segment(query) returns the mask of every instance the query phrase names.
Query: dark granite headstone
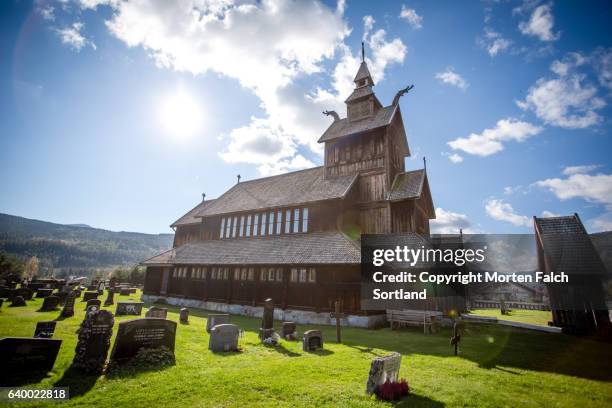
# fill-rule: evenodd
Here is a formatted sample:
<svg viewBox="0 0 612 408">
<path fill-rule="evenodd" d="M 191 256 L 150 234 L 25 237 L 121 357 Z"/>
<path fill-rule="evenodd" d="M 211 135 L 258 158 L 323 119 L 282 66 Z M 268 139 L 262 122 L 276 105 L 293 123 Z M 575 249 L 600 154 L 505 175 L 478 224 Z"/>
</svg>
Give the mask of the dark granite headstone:
<svg viewBox="0 0 612 408">
<path fill-rule="evenodd" d="M 69 292 L 63 291 L 56 293 L 55 296 L 58 297 L 58 305 L 62 306 L 64 305 L 69 294 Z"/>
<path fill-rule="evenodd" d="M 174 353 L 176 329 L 177 323 L 168 319 L 146 318 L 132 320 L 119 323 L 118 331 L 111 355 L 111 361 L 120 361 L 132 358 L 143 348 L 151 349 L 155 349 L 163 347 Z"/>
<path fill-rule="evenodd" d="M 284 339 L 289 340 L 293 340 L 297 339 L 297 326 L 295 322 L 282 322 L 281 325 L 281 329 L 280 336 Z"/>
<path fill-rule="evenodd" d="M 42 321 L 37 323 L 35 330 L 34 338 L 52 338 L 55 330 L 56 325 L 57 321 Z"/>
<path fill-rule="evenodd" d="M 25 301 L 32 300 L 34 292 L 32 289 L 24 287 L 15 290 L 15 295 L 17 295 L 23 297 Z"/>
<path fill-rule="evenodd" d="M 44 298 L 42 306 L 40 310 L 38 311 L 45 312 L 57 310 L 59 302 L 59 298 L 56 296 L 52 295 Z"/>
<path fill-rule="evenodd" d="M 0 371 L 0 384 L 5 384 L 16 376 L 24 374 L 39 373 L 46 373 L 52 369 L 61 345 L 62 340 L 53 339 L 31 338 L 8 337 L 0 339 L 0 360 L 2 364 Z"/>
<path fill-rule="evenodd" d="M 36 298 L 43 298 L 47 297 L 51 295 L 53 291 L 53 289 L 52 289 L 40 288 L 42 289 L 38 289 L 36 294 Z"/>
<path fill-rule="evenodd" d="M 91 292 L 93 291 L 88 291 L 83 294 L 82 302 L 86 302 L 92 299 L 97 299 L 99 295 L 97 291 Z"/>
<path fill-rule="evenodd" d="M 11 300 L 12 303 L 11 303 L 9 307 L 22 307 L 26 306 L 26 303 L 24 299 L 20 296 L 14 296 Z"/>
<path fill-rule="evenodd" d="M 68 296 L 65 303 L 61 313 L 60 316 L 64 318 L 70 317 L 74 316 L 74 307 L 76 296 L 76 292 L 71 292 Z"/>
<path fill-rule="evenodd" d="M 116 310 L 115 315 L 119 316 L 120 315 L 141 315 L 142 309 L 144 302 L 118 302 Z"/>
<path fill-rule="evenodd" d="M 228 314 L 209 314 L 207 318 L 207 321 L 206 330 L 209 334 L 211 331 L 212 327 L 217 326 L 216 325 L 229 323 L 230 319 L 230 315 Z"/>
<path fill-rule="evenodd" d="M 129 289 L 125 288 L 121 288 L 120 291 L 120 295 L 123 296 L 128 296 L 132 293 L 131 292 Z"/>
<path fill-rule="evenodd" d="M 98 299 L 91 299 L 87 301 L 85 310 L 87 311 L 88 310 L 93 307 L 95 307 L 97 311 L 101 306 L 101 301 Z"/>
<path fill-rule="evenodd" d="M 179 318 L 181 323 L 186 324 L 189 322 L 189 309 L 187 308 L 181 308 L 180 310 L 180 314 Z"/>
<path fill-rule="evenodd" d="M 162 308 L 154 306 L 153 306 L 146 312 L 145 317 L 150 318 L 161 318 L 166 319 L 167 317 L 167 308 Z"/>
<path fill-rule="evenodd" d="M 104 306 L 110 306 L 114 304 L 114 293 L 112 289 L 109 289 L 107 295 L 107 296 L 104 302 Z"/>
<path fill-rule="evenodd" d="M 113 331 L 114 319 L 112 312 L 106 310 L 90 309 L 81 325 L 79 332 L 78 340 L 72 365 L 76 368 L 88 373 L 100 373 L 104 368 L 108 352 Z"/>
<path fill-rule="evenodd" d="M 303 351 L 313 351 L 319 348 L 323 348 L 323 336 L 321 330 L 309 330 L 304 333 L 302 341 L 303 341 Z"/>
<path fill-rule="evenodd" d="M 274 304 L 272 298 L 265 299 L 263 314 L 262 323 L 259 333 L 259 337 L 262 341 L 267 338 L 272 337 L 274 333 L 273 324 Z"/>
</svg>

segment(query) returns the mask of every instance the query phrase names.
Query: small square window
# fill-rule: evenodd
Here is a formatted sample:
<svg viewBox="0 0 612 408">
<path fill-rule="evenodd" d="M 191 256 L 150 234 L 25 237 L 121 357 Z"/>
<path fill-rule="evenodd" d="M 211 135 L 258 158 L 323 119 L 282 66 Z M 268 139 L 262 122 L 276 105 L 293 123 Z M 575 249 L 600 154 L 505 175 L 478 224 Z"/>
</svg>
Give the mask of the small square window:
<svg viewBox="0 0 612 408">
<path fill-rule="evenodd" d="M 275 269 L 273 268 L 269 268 L 268 273 L 268 281 L 274 281 L 275 279 Z"/>
<path fill-rule="evenodd" d="M 293 282 L 297 282 L 298 280 L 298 270 L 295 268 L 291 268 L 290 273 L 290 281 Z"/>
</svg>

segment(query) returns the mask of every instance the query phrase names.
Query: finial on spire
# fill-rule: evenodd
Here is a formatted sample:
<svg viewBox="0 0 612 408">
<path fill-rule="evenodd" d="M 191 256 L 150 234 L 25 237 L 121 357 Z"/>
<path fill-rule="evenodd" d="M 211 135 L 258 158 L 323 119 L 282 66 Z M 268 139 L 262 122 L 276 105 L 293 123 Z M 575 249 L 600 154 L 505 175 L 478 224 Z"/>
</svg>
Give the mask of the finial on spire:
<svg viewBox="0 0 612 408">
<path fill-rule="evenodd" d="M 365 52 L 364 43 L 362 40 L 361 46 L 361 50 L 362 62 L 366 61 L 365 60 Z"/>
<path fill-rule="evenodd" d="M 205 201 L 206 194 L 204 193 L 202 193 L 202 201 Z"/>
<path fill-rule="evenodd" d="M 423 156 L 423 160 L 424 168 L 425 172 L 427 169 L 427 165 L 426 158 L 427 157 Z"/>
<path fill-rule="evenodd" d="M 237 184 L 240 183 L 241 177 L 241 176 L 239 173 L 237 176 Z"/>
</svg>

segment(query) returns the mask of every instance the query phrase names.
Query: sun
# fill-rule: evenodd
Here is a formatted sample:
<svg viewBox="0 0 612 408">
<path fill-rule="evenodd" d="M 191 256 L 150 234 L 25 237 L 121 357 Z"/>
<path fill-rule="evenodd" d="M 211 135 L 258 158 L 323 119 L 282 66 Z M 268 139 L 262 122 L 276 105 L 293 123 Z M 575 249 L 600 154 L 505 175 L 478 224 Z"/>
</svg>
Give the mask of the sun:
<svg viewBox="0 0 612 408">
<path fill-rule="evenodd" d="M 170 138 L 181 141 L 189 140 L 199 133 L 202 128 L 204 112 L 197 99 L 184 90 L 180 89 L 163 97 L 159 106 L 158 117 L 163 130 Z"/>
</svg>

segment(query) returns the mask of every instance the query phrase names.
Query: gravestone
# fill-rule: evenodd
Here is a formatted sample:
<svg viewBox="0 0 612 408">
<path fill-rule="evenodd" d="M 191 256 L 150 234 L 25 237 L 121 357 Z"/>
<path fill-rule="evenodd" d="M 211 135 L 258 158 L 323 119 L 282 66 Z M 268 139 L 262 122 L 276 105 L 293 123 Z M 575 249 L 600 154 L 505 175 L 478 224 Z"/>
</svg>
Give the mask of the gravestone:
<svg viewBox="0 0 612 408">
<path fill-rule="evenodd" d="M 104 281 L 102 281 L 98 284 L 97 289 L 98 292 L 101 296 L 104 292 L 105 286 Z"/>
<path fill-rule="evenodd" d="M 98 310 L 99 310 L 101 306 L 101 301 L 98 299 L 92 299 L 87 301 L 85 309 L 87 312 L 90 308 L 95 307 L 97 311 Z"/>
<path fill-rule="evenodd" d="M 323 348 L 323 336 L 321 330 L 309 330 L 305 332 L 302 339 L 303 345 L 303 351 L 310 352 L 308 351 L 313 351 L 319 348 Z"/>
<path fill-rule="evenodd" d="M 259 331 L 259 337 L 262 341 L 273 336 L 274 332 L 273 324 L 274 304 L 272 299 L 270 298 L 265 300 L 261 327 Z"/>
<path fill-rule="evenodd" d="M 166 319 L 167 317 L 167 308 L 161 308 L 154 306 L 150 308 L 149 309 L 144 316 L 147 318 L 159 318 Z"/>
<path fill-rule="evenodd" d="M 297 338 L 297 326 L 295 322 L 282 322 L 281 325 L 281 332 L 280 334 L 283 339 L 290 340 L 296 340 Z"/>
<path fill-rule="evenodd" d="M 55 296 L 58 298 L 58 305 L 62 306 L 63 305 L 64 305 L 69 294 L 68 292 L 59 292 L 54 295 Z"/>
<path fill-rule="evenodd" d="M 112 289 L 109 289 L 107 295 L 106 300 L 105 298 L 104 306 L 110 306 L 114 304 L 114 293 Z"/>
<path fill-rule="evenodd" d="M 52 289 L 40 288 L 42 289 L 38 289 L 36 294 L 36 298 L 43 298 L 47 297 L 51 295 L 53 291 L 53 289 Z"/>
<path fill-rule="evenodd" d="M 220 324 L 215 326 L 211 329 L 209 341 L 209 350 L 216 352 L 238 351 L 238 347 L 239 329 L 237 325 L 231 324 Z"/>
<path fill-rule="evenodd" d="M 88 373 L 101 373 L 104 367 L 110 346 L 114 323 L 114 318 L 112 313 L 106 310 L 90 309 L 80 327 L 78 340 L 72 365 L 76 368 Z"/>
<path fill-rule="evenodd" d="M 32 300 L 33 296 L 34 293 L 32 289 L 24 287 L 15 290 L 15 295 L 17 295 L 23 297 L 25 301 Z"/>
<path fill-rule="evenodd" d="M 80 298 L 82 293 L 81 289 L 75 289 L 74 288 L 73 293 L 75 293 L 75 298 Z"/>
<path fill-rule="evenodd" d="M 56 325 L 56 321 L 42 321 L 37 323 L 35 330 L 34 338 L 47 338 L 49 339 L 53 337 L 54 332 Z"/>
<path fill-rule="evenodd" d="M 83 298 L 82 301 L 85 302 L 86 302 L 93 299 L 97 299 L 99 295 L 97 291 L 88 291 L 83 294 Z"/>
<path fill-rule="evenodd" d="M 52 295 L 44 298 L 42 306 L 40 310 L 38 311 L 45 312 L 57 310 L 59 302 L 59 298 L 56 296 Z"/>
<path fill-rule="evenodd" d="M 60 317 L 65 318 L 74 316 L 74 307 L 76 296 L 76 292 L 71 292 L 68 296 L 65 303 L 60 315 Z"/>
<path fill-rule="evenodd" d="M 123 296 L 129 296 L 131 293 L 129 289 L 125 288 L 121 288 L 120 291 L 120 295 Z"/>
<path fill-rule="evenodd" d="M 116 361 L 118 362 L 132 358 L 142 349 L 148 349 L 167 348 L 170 352 L 174 353 L 176 329 L 177 323 L 168 319 L 147 318 L 120 322 L 119 327 L 111 355 L 111 361 Z"/>
<path fill-rule="evenodd" d="M 181 308 L 179 318 L 181 323 L 185 324 L 189 323 L 189 309 L 187 308 Z"/>
<path fill-rule="evenodd" d="M 0 360 L 2 364 L 0 371 L 0 384 L 6 384 L 6 381 L 23 374 L 40 373 L 46 373 L 52 369 L 58 354 L 62 341 L 55 339 L 30 338 L 7 337 L 0 339 Z"/>
<path fill-rule="evenodd" d="M 400 369 L 401 361 L 401 354 L 395 352 L 389 355 L 381 357 L 377 357 L 372 360 L 371 366 L 366 386 L 366 393 L 370 395 L 375 392 L 375 391 L 378 386 L 383 384 L 388 380 L 392 382 L 397 381 Z"/>
<path fill-rule="evenodd" d="M 206 332 L 210 333 L 212 328 L 213 327 L 220 324 L 225 324 L 229 323 L 230 319 L 230 315 L 228 314 L 209 314 L 207 318 Z"/>
<path fill-rule="evenodd" d="M 26 303 L 22 296 L 14 296 L 11 300 L 11 305 L 10 303 L 9 307 L 25 307 L 26 305 Z"/>
<path fill-rule="evenodd" d="M 144 303 L 140 302 L 118 302 L 115 314 L 116 316 L 123 315 L 141 315 L 142 309 Z"/>
</svg>

